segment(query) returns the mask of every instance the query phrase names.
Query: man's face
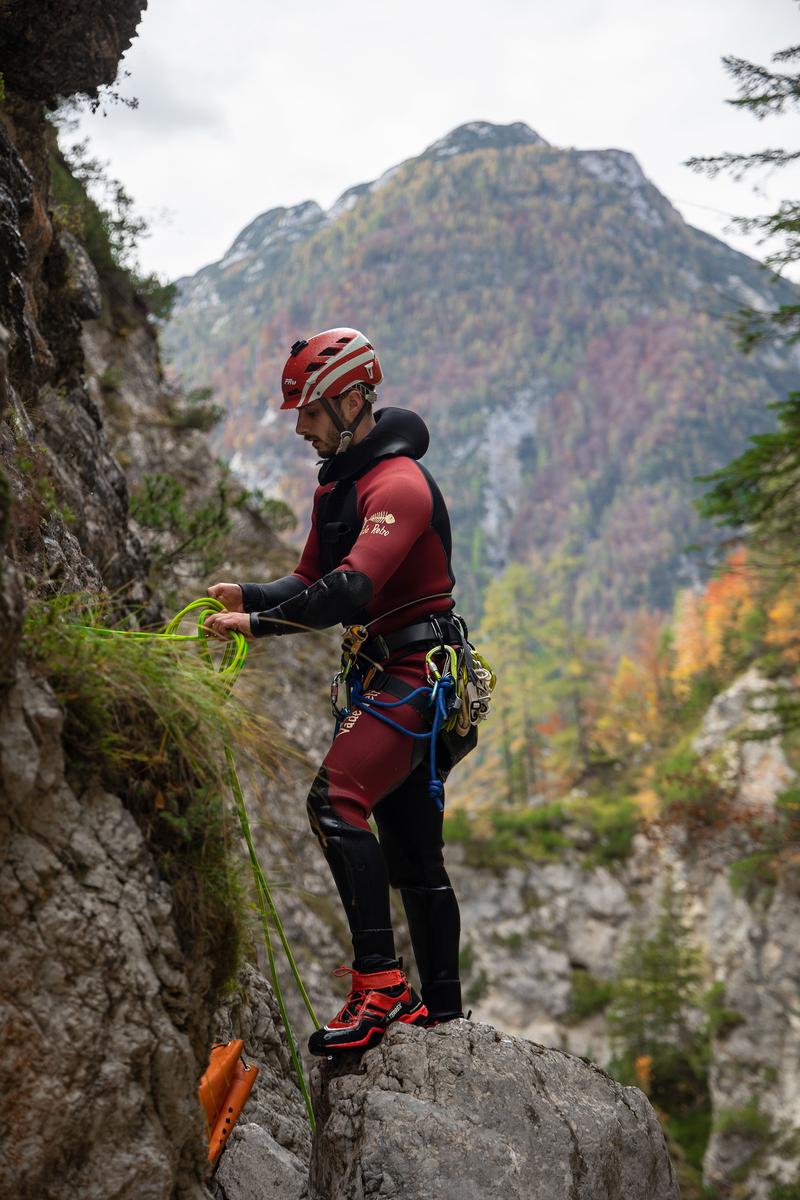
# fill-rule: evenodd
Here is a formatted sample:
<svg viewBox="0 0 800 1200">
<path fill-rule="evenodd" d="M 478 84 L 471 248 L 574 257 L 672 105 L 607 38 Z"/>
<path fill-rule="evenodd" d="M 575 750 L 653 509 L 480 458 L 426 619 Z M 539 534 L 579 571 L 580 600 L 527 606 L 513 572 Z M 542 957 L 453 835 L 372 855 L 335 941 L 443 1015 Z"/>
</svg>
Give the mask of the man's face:
<svg viewBox="0 0 800 1200">
<path fill-rule="evenodd" d="M 313 401 L 297 410 L 296 433 L 312 445 L 319 457 L 324 458 L 332 457 L 336 453 L 339 443 L 339 434 L 326 411 L 318 401 Z"/>
<path fill-rule="evenodd" d="M 335 456 L 339 445 L 339 433 L 329 416 L 319 401 L 313 401 L 297 410 L 296 433 L 311 444 L 319 457 L 324 459 Z M 329 401 L 346 426 L 357 412 L 362 402 L 361 396 L 357 389 L 352 389 L 349 393 Z"/>
</svg>

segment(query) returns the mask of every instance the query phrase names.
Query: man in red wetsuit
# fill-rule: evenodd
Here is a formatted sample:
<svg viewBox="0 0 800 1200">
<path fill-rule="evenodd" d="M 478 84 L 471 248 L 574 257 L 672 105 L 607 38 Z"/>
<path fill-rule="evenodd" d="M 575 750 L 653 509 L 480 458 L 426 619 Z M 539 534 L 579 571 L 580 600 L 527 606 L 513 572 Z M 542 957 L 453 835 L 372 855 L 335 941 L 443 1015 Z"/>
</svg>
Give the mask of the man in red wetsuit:
<svg viewBox="0 0 800 1200">
<path fill-rule="evenodd" d="M 363 682 L 365 698 L 393 704 L 425 684 L 425 653 L 438 644 L 464 645 L 465 629 L 452 614 L 451 534 L 447 509 L 436 483 L 419 463 L 430 441 L 424 421 L 412 411 L 388 408 L 373 414 L 374 389 L 383 376 L 373 346 L 356 330 L 341 327 L 295 343 L 283 372 L 283 409 L 297 409 L 296 432 L 311 444 L 322 460 L 308 539 L 295 572 L 269 584 L 217 584 L 209 589 L 229 610 L 206 619 L 219 636 L 234 628 L 253 638 L 342 625 L 366 625 L 369 637 L 361 646 L 352 673 Z M 393 1020 L 426 1025 L 462 1016 L 458 963 L 460 911 L 442 860 L 442 801 L 429 793 L 429 740 L 412 737 L 363 710 L 354 707 L 341 724 L 309 793 L 308 812 L 346 910 L 354 948 L 352 991 L 340 1013 L 312 1035 L 308 1046 L 315 1055 L 364 1048 L 376 1043 Z M 400 888 L 421 983 L 421 999 L 411 987 L 396 957 L 389 904 L 389 886 Z M 430 697 L 422 695 L 388 710 L 392 721 L 415 734 L 430 730 Z M 455 751 L 439 739 L 437 761 L 439 781 L 472 742 Z M 368 817 L 376 819 L 380 844 L 369 828 Z"/>
</svg>

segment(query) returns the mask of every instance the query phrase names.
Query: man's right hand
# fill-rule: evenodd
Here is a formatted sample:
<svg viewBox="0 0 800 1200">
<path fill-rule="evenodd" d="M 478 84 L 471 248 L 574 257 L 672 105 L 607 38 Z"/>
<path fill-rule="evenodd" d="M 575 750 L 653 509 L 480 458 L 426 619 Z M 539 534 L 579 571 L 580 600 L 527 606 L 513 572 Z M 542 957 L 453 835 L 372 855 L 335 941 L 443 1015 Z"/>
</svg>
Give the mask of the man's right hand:
<svg viewBox="0 0 800 1200">
<path fill-rule="evenodd" d="M 213 585 L 208 588 L 208 594 L 222 603 L 228 612 L 240 613 L 244 612 L 242 600 L 242 589 L 239 584 L 222 582 Z"/>
</svg>

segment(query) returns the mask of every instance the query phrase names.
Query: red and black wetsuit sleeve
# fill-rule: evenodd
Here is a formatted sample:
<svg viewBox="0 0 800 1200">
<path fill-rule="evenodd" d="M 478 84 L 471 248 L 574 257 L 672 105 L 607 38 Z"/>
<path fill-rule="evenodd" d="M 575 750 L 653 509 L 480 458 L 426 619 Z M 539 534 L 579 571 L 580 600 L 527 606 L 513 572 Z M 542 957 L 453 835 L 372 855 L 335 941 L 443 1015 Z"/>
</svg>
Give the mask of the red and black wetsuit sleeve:
<svg viewBox="0 0 800 1200">
<path fill-rule="evenodd" d="M 319 546 L 316 518 L 317 502 L 321 489 L 317 489 L 314 499 L 311 528 L 298 565 L 292 574 L 266 584 L 248 583 L 241 583 L 243 609 L 245 613 L 255 613 L 272 609 L 304 591 L 320 577 Z"/>
<path fill-rule="evenodd" d="M 352 547 L 336 568 L 270 609 L 251 613 L 251 629 L 256 636 L 289 632 L 299 628 L 323 628 L 340 623 L 375 622 L 375 632 L 385 632 L 411 622 L 428 611 L 447 611 L 452 608 L 449 523 L 441 496 L 429 475 L 412 458 L 398 457 L 379 460 L 371 470 L 357 481 L 357 511 L 361 529 Z M 315 515 L 312 521 L 312 532 L 295 575 L 301 579 L 319 560 Z M 403 610 L 391 624 L 380 622 L 378 618 L 396 608 Z M 433 604 L 430 596 L 440 597 Z"/>
</svg>

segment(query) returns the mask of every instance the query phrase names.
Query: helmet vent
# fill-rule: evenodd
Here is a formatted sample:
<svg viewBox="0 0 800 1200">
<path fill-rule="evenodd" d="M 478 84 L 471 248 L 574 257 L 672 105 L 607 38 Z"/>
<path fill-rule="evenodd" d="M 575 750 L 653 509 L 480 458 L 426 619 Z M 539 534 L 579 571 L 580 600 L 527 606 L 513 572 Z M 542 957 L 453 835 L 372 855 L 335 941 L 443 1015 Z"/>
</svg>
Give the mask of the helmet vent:
<svg viewBox="0 0 800 1200">
<path fill-rule="evenodd" d="M 321 369 L 325 365 L 324 362 L 315 361 L 307 365 L 305 369 L 307 374 L 317 370 Z"/>
<path fill-rule="evenodd" d="M 332 357 L 341 352 L 340 346 L 335 346 L 327 347 L 320 351 L 320 357 Z"/>
<path fill-rule="evenodd" d="M 301 388 L 295 388 L 288 391 L 287 394 L 290 397 L 296 396 L 301 394 Z"/>
<path fill-rule="evenodd" d="M 350 337 L 343 337 L 338 340 L 338 344 L 347 345 L 353 339 Z"/>
</svg>

